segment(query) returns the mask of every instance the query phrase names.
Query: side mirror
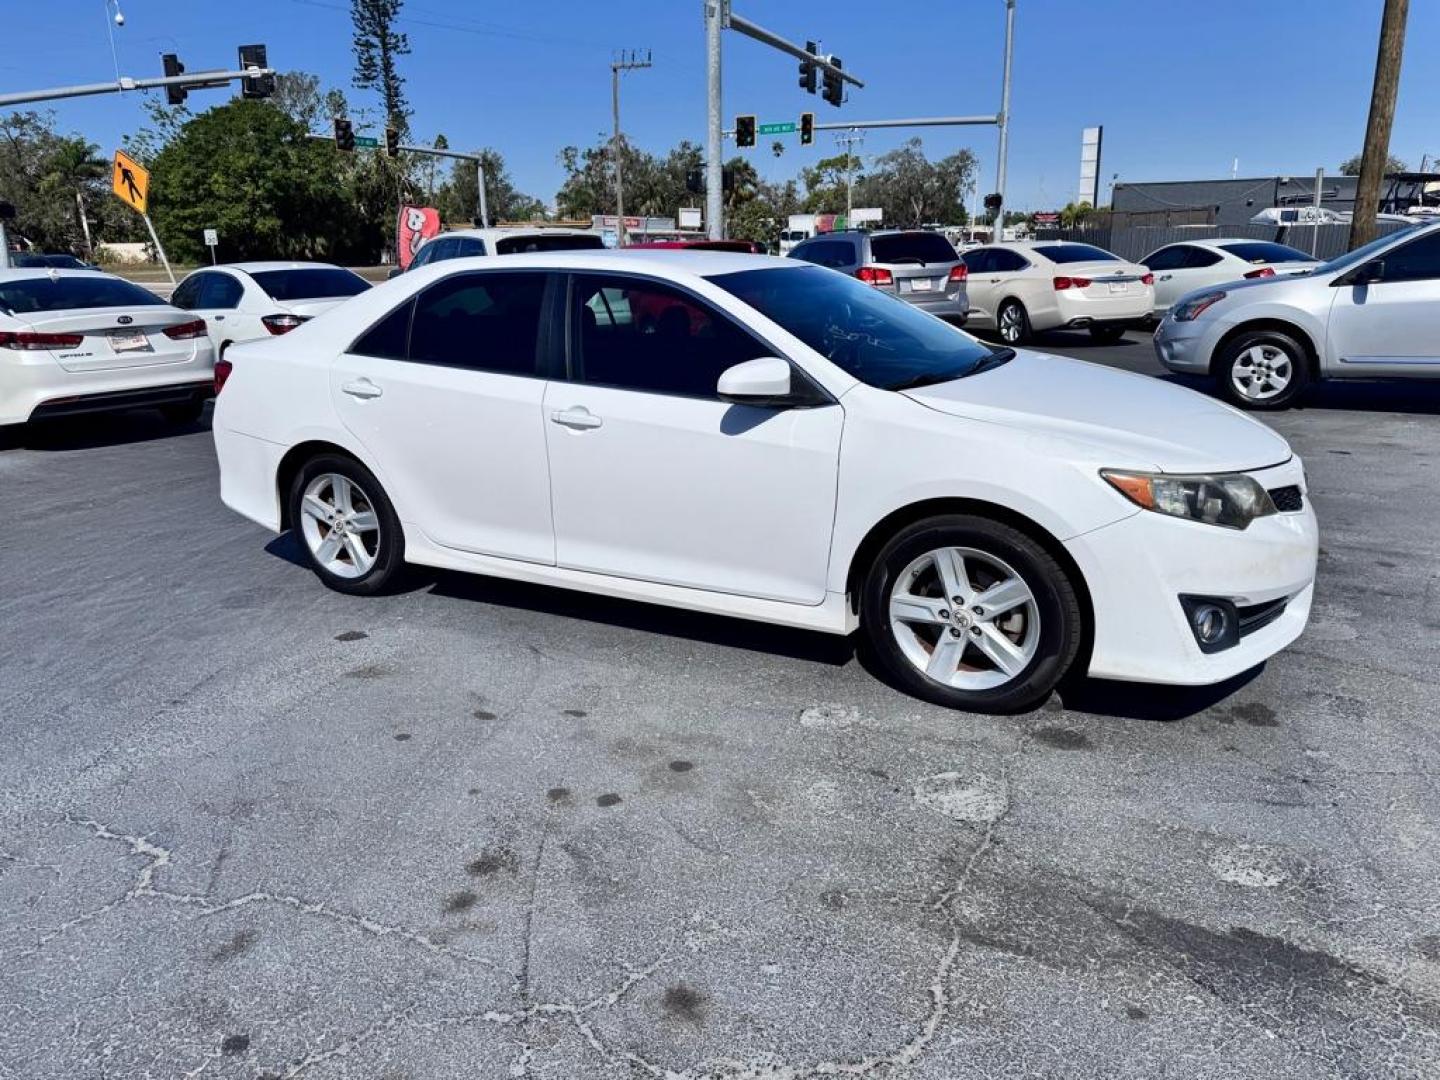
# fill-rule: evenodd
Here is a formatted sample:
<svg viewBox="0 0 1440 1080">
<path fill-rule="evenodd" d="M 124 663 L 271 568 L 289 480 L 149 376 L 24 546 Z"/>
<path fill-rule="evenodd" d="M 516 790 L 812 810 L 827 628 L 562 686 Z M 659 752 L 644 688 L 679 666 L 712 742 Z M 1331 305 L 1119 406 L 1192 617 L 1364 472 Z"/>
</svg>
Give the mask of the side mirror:
<svg viewBox="0 0 1440 1080">
<path fill-rule="evenodd" d="M 717 383 L 717 396 L 723 401 L 733 404 L 757 407 L 785 407 L 820 403 L 814 394 L 806 392 L 794 393 L 790 364 L 784 360 L 774 357 L 763 357 L 746 361 L 731 367 L 721 374 Z"/>
</svg>

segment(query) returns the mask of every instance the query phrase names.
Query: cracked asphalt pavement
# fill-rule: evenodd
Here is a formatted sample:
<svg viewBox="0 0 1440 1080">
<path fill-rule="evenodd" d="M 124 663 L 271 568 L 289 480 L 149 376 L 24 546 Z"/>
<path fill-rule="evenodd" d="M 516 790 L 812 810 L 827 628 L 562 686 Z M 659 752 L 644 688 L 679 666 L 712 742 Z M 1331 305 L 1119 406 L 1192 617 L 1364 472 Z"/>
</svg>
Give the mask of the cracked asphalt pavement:
<svg viewBox="0 0 1440 1080">
<path fill-rule="evenodd" d="M 355 600 L 326 591 L 297 561 L 297 551 L 221 507 L 208 430 L 172 431 L 144 413 L 27 430 L 0 446 L 0 1021 L 0 1078 L 607 1078 L 994 1077 L 1414 1078 L 1440 1076 L 1440 616 L 1439 385 L 1323 387 L 1306 408 L 1270 418 L 1305 457 L 1324 535 L 1316 609 L 1307 635 L 1260 671 L 1212 691 L 1183 691 L 1078 682 L 1031 716 L 996 718 L 951 713 L 902 696 L 871 675 L 843 640 L 442 573 L 395 597 Z M 1142 336 L 1105 349 L 1059 334 L 1042 346 L 1140 371 L 1157 371 Z"/>
</svg>

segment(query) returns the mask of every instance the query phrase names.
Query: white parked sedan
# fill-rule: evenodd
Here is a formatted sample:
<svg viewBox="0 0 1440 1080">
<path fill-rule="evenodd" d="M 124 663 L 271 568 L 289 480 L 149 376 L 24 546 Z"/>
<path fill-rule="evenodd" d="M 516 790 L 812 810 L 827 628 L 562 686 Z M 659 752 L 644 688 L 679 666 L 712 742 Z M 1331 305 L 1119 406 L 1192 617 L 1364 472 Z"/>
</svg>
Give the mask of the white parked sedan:
<svg viewBox="0 0 1440 1080">
<path fill-rule="evenodd" d="M 370 283 L 349 269 L 328 264 L 304 262 L 247 262 L 204 268 L 189 274 L 174 290 L 170 303 L 203 318 L 217 354 L 222 356 L 230 344 L 287 333 L 309 319 L 370 288 Z"/>
<path fill-rule="evenodd" d="M 1140 261 L 1154 274 L 1154 315 L 1161 316 L 1184 294 L 1201 288 L 1247 279 L 1251 280 L 1308 273 L 1320 265 L 1320 261 L 1305 253 L 1289 246 L 1267 241 L 1223 238 L 1180 242 L 1159 248 Z"/>
<path fill-rule="evenodd" d="M 99 272 L 34 268 L 0 270 L 0 426 L 57 416 L 144 407 L 159 407 L 174 423 L 197 420 L 212 391 L 213 354 L 202 321 L 165 303 L 149 291 L 115 276 Z"/>
<path fill-rule="evenodd" d="M 968 269 L 969 328 L 995 330 L 1008 345 L 1027 343 L 1034 333 L 1061 328 L 1087 328 L 1098 342 L 1117 342 L 1127 329 L 1150 317 L 1153 306 L 1153 277 L 1144 266 L 1124 262 L 1113 254 L 1088 244 L 1057 241 L 1021 241 L 987 245 L 964 252 L 961 257 Z"/>
<path fill-rule="evenodd" d="M 213 421 L 224 503 L 271 530 L 294 529 L 317 575 L 333 589 L 365 595 L 392 586 L 408 561 L 842 634 L 860 628 L 895 679 L 920 697 L 969 710 L 1016 711 L 1037 705 L 1076 661 L 1095 676 L 1168 683 L 1212 683 L 1254 666 L 1301 634 L 1310 609 L 1318 539 L 1300 462 L 1276 433 L 1239 413 L 1172 384 L 1051 356 L 992 347 L 849 276 L 796 261 L 714 252 L 544 253 L 448 262 L 408 273 L 281 339 L 233 347 L 217 368 L 225 380 Z"/>
</svg>

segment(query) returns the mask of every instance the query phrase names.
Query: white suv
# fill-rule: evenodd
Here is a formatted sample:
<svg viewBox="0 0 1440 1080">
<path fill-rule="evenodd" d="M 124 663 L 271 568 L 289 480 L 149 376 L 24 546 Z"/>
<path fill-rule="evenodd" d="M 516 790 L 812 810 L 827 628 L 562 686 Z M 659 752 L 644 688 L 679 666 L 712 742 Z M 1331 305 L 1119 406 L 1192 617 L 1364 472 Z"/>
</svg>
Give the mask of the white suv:
<svg viewBox="0 0 1440 1080">
<path fill-rule="evenodd" d="M 413 270 L 436 262 L 467 257 L 567 250 L 596 250 L 605 248 L 603 239 L 598 233 L 582 230 L 558 228 L 509 228 L 478 228 L 447 231 L 431 238 L 422 245 L 408 269 Z M 404 272 L 397 266 L 388 275 L 392 278 Z"/>
<path fill-rule="evenodd" d="M 1440 377 L 1440 227 L 1439 223 L 1390 234 L 1300 276 L 1259 278 L 1191 292 L 1178 300 L 1156 330 L 1153 340 L 1160 362 L 1171 371 L 1212 375 L 1227 400 L 1246 409 L 1276 409 L 1290 406 L 1311 382 L 1322 378 Z"/>
</svg>

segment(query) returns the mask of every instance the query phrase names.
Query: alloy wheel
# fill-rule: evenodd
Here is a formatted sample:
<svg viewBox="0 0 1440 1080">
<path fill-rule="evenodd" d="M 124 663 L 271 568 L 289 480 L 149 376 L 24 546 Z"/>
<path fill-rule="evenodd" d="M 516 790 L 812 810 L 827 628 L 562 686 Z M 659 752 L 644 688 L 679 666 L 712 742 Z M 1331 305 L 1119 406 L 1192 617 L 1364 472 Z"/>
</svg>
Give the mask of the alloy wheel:
<svg viewBox="0 0 1440 1080">
<path fill-rule="evenodd" d="M 1292 358 L 1282 349 L 1270 344 L 1258 343 L 1246 349 L 1237 356 L 1231 368 L 1231 382 L 1238 394 L 1249 400 L 1264 401 L 1277 397 L 1289 388 L 1294 374 Z"/>
<path fill-rule="evenodd" d="M 895 579 L 888 601 L 890 629 L 901 652 L 922 674 L 940 684 L 960 690 L 988 690 L 1008 684 L 1026 669 L 1038 649 L 1041 629 L 1038 606 L 1032 589 L 1012 567 L 993 555 L 968 547 L 947 547 L 930 551 L 913 560 Z"/>
<path fill-rule="evenodd" d="M 317 563 L 325 570 L 339 578 L 354 579 L 364 576 L 375 564 L 381 540 L 379 517 L 370 499 L 355 481 L 339 473 L 324 473 L 314 477 L 305 488 L 301 501 L 301 529 L 306 545 Z"/>
<path fill-rule="evenodd" d="M 1023 335 L 1024 317 L 1021 310 L 1018 306 L 1011 304 L 1004 308 L 1000 315 L 999 331 L 1002 339 L 1011 344 L 1018 343 Z"/>
</svg>

